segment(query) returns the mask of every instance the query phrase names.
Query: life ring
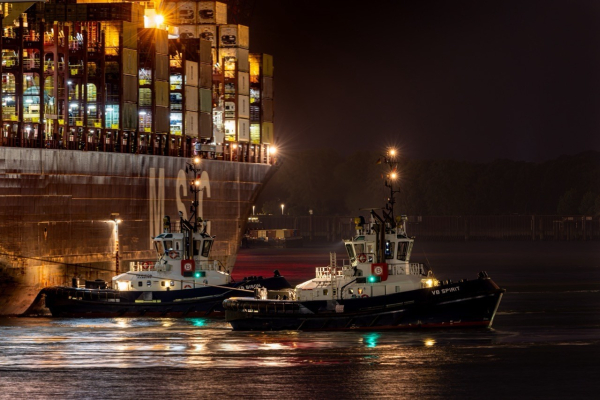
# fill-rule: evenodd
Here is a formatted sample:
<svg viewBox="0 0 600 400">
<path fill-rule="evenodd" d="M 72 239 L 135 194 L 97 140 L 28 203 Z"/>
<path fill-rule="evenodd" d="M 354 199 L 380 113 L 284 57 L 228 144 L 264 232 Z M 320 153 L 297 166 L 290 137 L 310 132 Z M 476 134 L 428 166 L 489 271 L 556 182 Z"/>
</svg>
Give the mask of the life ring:
<svg viewBox="0 0 600 400">
<path fill-rule="evenodd" d="M 147 262 L 143 262 L 142 266 L 142 270 L 147 271 L 149 267 L 148 263 Z"/>
<path fill-rule="evenodd" d="M 184 286 L 184 289 L 191 289 L 191 285 L 187 284 Z"/>
<path fill-rule="evenodd" d="M 362 263 L 366 262 L 367 259 L 366 254 L 362 253 L 361 252 L 358 256 L 358 260 L 361 264 Z"/>
<path fill-rule="evenodd" d="M 360 297 L 364 298 L 368 298 L 369 296 L 365 294 L 364 294 Z"/>
<path fill-rule="evenodd" d="M 179 257 L 179 253 L 177 251 L 171 250 L 168 254 L 170 258 L 174 259 Z"/>
</svg>

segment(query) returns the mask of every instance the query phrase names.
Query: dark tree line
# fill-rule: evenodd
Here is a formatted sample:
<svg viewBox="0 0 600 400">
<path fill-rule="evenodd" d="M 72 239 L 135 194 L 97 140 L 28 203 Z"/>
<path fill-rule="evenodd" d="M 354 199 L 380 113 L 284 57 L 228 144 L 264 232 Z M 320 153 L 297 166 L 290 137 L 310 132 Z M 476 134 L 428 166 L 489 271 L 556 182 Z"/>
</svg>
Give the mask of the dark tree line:
<svg viewBox="0 0 600 400">
<path fill-rule="evenodd" d="M 571 156 L 564 156 L 541 163 L 498 160 L 488 163 L 477 163 L 447 160 L 413 160 L 405 158 L 398 159 L 400 178 L 398 182 L 400 193 L 396 195 L 396 212 L 411 215 L 491 215 L 524 214 L 548 215 L 553 214 L 600 215 L 600 152 L 591 151 Z M 281 213 L 281 204 L 285 204 L 285 213 L 291 215 L 307 215 L 310 209 L 316 215 L 352 215 L 362 208 L 383 207 L 389 195 L 389 189 L 385 188 L 383 179 L 387 166 L 377 163 L 380 153 L 360 152 L 344 157 L 332 150 L 319 149 L 292 153 L 284 157 L 278 171 L 266 185 L 257 202 L 257 209 L 270 214 Z"/>
</svg>

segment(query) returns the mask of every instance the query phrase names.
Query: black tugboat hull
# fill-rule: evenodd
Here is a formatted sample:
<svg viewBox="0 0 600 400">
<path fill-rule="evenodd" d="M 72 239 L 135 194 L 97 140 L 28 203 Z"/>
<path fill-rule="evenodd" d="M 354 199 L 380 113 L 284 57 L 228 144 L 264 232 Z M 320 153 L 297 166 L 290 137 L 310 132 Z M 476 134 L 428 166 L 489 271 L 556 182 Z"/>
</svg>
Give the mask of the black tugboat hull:
<svg viewBox="0 0 600 400">
<path fill-rule="evenodd" d="M 455 328 L 475 327 L 486 328 L 491 327 L 495 313 L 505 290 L 499 288 L 491 279 L 479 279 L 436 287 L 382 296 L 342 300 L 337 302 L 337 310 L 323 301 L 293 302 L 245 299 L 231 299 L 225 301 L 225 317 L 235 330 L 244 331 L 293 330 L 313 331 L 352 330 L 380 330 L 422 328 Z"/>
<path fill-rule="evenodd" d="M 56 286 L 44 289 L 46 306 L 54 317 L 98 318 L 129 317 L 224 317 L 224 310 L 222 304 L 224 299 L 244 293 L 238 289 L 251 290 L 257 287 L 264 287 L 270 290 L 276 290 L 291 287 L 284 277 L 271 277 L 262 279 L 250 280 L 217 287 L 204 287 L 182 290 L 147 292 L 139 292 L 131 291 L 121 292 L 109 289 L 88 289 Z M 144 293 L 152 293 L 151 299 L 144 300 Z"/>
</svg>

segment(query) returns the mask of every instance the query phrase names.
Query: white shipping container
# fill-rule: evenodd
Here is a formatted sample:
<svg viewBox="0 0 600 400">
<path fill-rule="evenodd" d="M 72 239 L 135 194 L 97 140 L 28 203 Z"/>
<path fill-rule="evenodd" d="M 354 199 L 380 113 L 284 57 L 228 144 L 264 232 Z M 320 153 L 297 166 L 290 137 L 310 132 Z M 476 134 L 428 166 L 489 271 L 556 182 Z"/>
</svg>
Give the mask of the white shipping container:
<svg viewBox="0 0 600 400">
<path fill-rule="evenodd" d="M 274 97 L 273 82 L 273 78 L 271 77 L 263 77 L 262 80 L 262 94 L 264 99 L 273 99 Z"/>
<path fill-rule="evenodd" d="M 185 84 L 191 86 L 199 86 L 199 63 L 191 61 L 186 61 L 185 74 Z"/>
<path fill-rule="evenodd" d="M 227 24 L 227 5 L 224 3 L 216 1 L 200 1 L 197 6 L 198 14 L 197 22 L 200 24 Z"/>
<path fill-rule="evenodd" d="M 250 117 L 249 96 L 238 95 L 237 98 L 237 117 L 239 118 L 243 118 L 247 119 Z"/>
<path fill-rule="evenodd" d="M 197 28 L 199 37 L 205 40 L 207 40 L 211 42 L 211 47 L 217 47 L 217 26 L 215 25 L 198 25 Z"/>
<path fill-rule="evenodd" d="M 179 37 L 182 39 L 198 38 L 197 28 L 196 25 L 181 25 L 178 27 L 179 33 Z"/>
<path fill-rule="evenodd" d="M 248 49 L 249 47 L 249 27 L 242 25 L 219 25 L 219 47 L 236 47 Z"/>
<path fill-rule="evenodd" d="M 178 2 L 177 15 L 179 19 L 179 24 L 196 24 L 197 22 L 196 18 L 197 12 L 197 2 L 187 1 L 185 2 Z"/>
<path fill-rule="evenodd" d="M 192 137 L 198 137 L 199 131 L 199 120 L 198 113 L 196 112 L 186 112 L 185 117 L 185 134 Z"/>
<path fill-rule="evenodd" d="M 250 139 L 250 128 L 249 120 L 240 118 L 239 120 L 238 118 L 238 141 L 243 142 L 248 142 Z"/>
<path fill-rule="evenodd" d="M 197 112 L 198 110 L 198 88 L 194 86 L 187 86 L 186 84 L 185 89 L 185 109 L 188 111 L 192 111 Z"/>
<path fill-rule="evenodd" d="M 238 72 L 238 81 L 237 90 L 238 94 L 247 96 L 250 94 L 249 81 L 249 73 L 247 72 Z"/>
</svg>

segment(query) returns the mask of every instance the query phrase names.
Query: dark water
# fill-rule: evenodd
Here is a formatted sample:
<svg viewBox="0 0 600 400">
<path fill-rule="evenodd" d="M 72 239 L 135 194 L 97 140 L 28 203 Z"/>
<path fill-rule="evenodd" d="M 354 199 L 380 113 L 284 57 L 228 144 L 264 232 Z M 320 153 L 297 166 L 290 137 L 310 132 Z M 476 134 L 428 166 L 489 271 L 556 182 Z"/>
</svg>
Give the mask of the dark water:
<svg viewBox="0 0 600 400">
<path fill-rule="evenodd" d="M 103 398 L 286 398 L 315 399 L 408 398 L 435 399 L 439 398 L 556 399 L 597 398 L 600 391 L 600 256 L 598 243 L 516 243 L 496 242 L 468 244 L 439 243 L 423 245 L 414 257 L 429 261 L 440 279 L 474 278 L 479 270 L 485 270 L 507 291 L 491 330 L 318 333 L 298 332 L 234 333 L 225 322 L 203 319 L 82 319 L 14 318 L 0 319 L 0 398 Z M 309 248 L 296 250 L 244 250 L 240 255 L 236 275 L 268 275 L 276 267 L 294 283 L 311 277 L 314 265 L 327 264 L 328 248 Z"/>
</svg>

